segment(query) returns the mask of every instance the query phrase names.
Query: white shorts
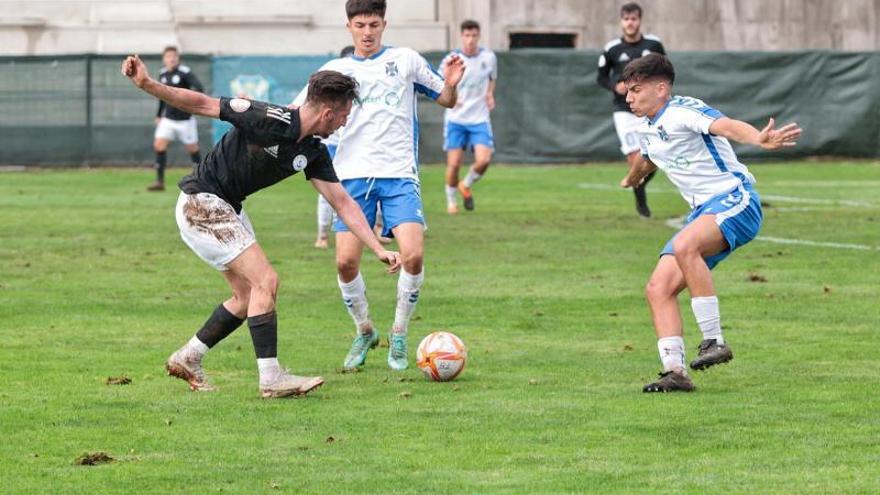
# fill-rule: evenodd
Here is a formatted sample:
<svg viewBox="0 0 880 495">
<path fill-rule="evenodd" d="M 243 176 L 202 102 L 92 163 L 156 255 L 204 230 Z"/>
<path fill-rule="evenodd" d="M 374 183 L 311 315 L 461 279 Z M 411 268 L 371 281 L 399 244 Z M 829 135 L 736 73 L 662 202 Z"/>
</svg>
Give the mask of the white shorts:
<svg viewBox="0 0 880 495">
<path fill-rule="evenodd" d="M 163 139 L 169 141 L 173 141 L 178 140 L 186 145 L 194 144 L 198 144 L 198 133 L 197 122 L 195 118 L 191 117 L 187 120 L 179 121 L 162 117 L 155 129 L 154 139 Z"/>
<path fill-rule="evenodd" d="M 176 220 L 183 240 L 191 250 L 207 263 L 221 272 L 229 269 L 225 267 L 256 241 L 252 225 L 244 210 L 237 214 L 231 205 L 216 195 L 208 193 L 188 194 L 181 192 L 176 207 Z"/>
<path fill-rule="evenodd" d="M 617 111 L 613 113 L 614 124 L 620 143 L 620 150 L 625 156 L 640 149 L 637 135 L 635 131 L 643 121 L 643 118 L 638 117 L 629 112 L 621 111 Z"/>
</svg>

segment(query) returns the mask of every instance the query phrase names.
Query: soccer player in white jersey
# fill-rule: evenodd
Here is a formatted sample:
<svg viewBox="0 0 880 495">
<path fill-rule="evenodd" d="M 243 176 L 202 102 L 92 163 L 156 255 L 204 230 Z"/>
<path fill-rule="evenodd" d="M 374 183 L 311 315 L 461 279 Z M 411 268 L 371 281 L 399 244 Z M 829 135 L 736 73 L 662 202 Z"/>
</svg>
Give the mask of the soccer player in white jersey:
<svg viewBox="0 0 880 495">
<path fill-rule="evenodd" d="M 497 77 L 497 61 L 494 53 L 479 46 L 480 32 L 480 25 L 475 20 L 465 20 L 461 25 L 461 38 L 462 48 L 451 53 L 441 62 L 441 71 L 448 59 L 454 55 L 462 59 L 466 68 L 465 74 L 458 86 L 458 102 L 454 107 L 446 110 L 444 120 L 444 149 L 447 153 L 446 187 L 447 207 L 448 214 L 458 214 L 457 193 L 461 193 L 466 210 L 474 210 L 472 186 L 481 179 L 488 169 L 494 149 L 494 142 L 489 113 L 495 108 L 495 99 L 494 95 Z M 464 180 L 459 182 L 459 171 L 467 148 L 473 149 L 474 162 Z"/>
<path fill-rule="evenodd" d="M 386 26 L 384 0 L 347 0 L 346 5 L 347 27 L 352 36 L 355 52 L 352 57 L 329 61 L 321 70 L 334 70 L 355 78 L 359 84 L 359 98 L 354 105 L 339 141 L 334 159 L 336 173 L 351 196 L 355 199 L 370 222 L 374 223 L 378 204 L 382 209 L 385 235 L 394 235 L 404 261 L 398 282 L 396 311 L 389 338 L 388 366 L 400 371 L 407 367 L 407 329 L 418 299 L 423 280 L 424 220 L 418 175 L 418 124 L 416 114 L 416 92 L 425 94 L 447 109 L 456 104 L 457 86 L 465 70 L 460 58 L 454 57 L 447 63 L 443 77 L 436 73 L 425 59 L 412 49 L 382 46 L 382 36 Z M 365 282 L 359 270 L 363 243 L 338 221 L 335 225 L 338 280 L 343 300 L 356 326 L 357 334 L 344 361 L 344 368 L 351 369 L 363 365 L 369 349 L 376 347 L 379 340 L 378 332 L 369 316 Z M 294 102 L 303 101 L 307 94 L 305 89 Z"/>
<path fill-rule="evenodd" d="M 317 201 L 317 236 L 314 245 L 317 248 L 326 249 L 328 246 L 330 228 L 332 223 L 336 216 L 332 207 L 322 194 L 318 194 Z M 331 159 L 335 156 L 336 147 L 337 147 L 340 135 L 344 128 L 340 127 L 339 129 L 328 137 L 322 140 L 329 152 Z M 343 48 L 340 53 L 339 58 L 345 58 L 351 56 L 354 52 L 354 47 L 350 45 Z"/>
<path fill-rule="evenodd" d="M 676 296 L 686 288 L 690 291 L 692 309 L 703 337 L 696 360 L 690 363 L 691 369 L 700 370 L 732 360 L 733 353 L 722 335 L 719 306 L 710 270 L 733 251 L 755 238 L 761 226 L 762 214 L 760 198 L 754 188 L 755 178 L 738 159 L 728 139 L 772 150 L 793 146 L 802 131 L 794 122 L 776 130 L 773 118 L 761 131 L 747 123 L 729 118 L 696 98 L 673 96 L 674 68 L 664 55 L 650 54 L 631 62 L 624 70 L 622 78 L 627 88 L 627 101 L 635 114 L 644 119 L 637 131 L 643 160 L 633 165 L 621 184 L 624 188 L 636 186 L 651 172 L 661 168 L 692 209 L 685 226 L 664 247 L 646 288 L 646 295 L 652 314 L 663 370 L 658 380 L 645 386 L 644 392 L 692 391 L 695 386 L 685 370 L 685 351 L 681 317 Z"/>
</svg>

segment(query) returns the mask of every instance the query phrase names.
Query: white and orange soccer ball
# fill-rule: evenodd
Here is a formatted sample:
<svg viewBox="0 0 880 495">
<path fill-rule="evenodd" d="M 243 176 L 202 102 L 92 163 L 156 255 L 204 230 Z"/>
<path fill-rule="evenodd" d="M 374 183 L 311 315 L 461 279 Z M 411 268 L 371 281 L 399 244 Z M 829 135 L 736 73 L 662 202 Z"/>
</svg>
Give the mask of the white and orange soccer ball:
<svg viewBox="0 0 880 495">
<path fill-rule="evenodd" d="M 456 378 L 464 368 L 467 360 L 467 348 L 461 339 L 452 333 L 440 331 L 432 333 L 424 338 L 418 346 L 417 355 L 417 365 L 427 377 L 435 381 L 450 381 Z"/>
</svg>

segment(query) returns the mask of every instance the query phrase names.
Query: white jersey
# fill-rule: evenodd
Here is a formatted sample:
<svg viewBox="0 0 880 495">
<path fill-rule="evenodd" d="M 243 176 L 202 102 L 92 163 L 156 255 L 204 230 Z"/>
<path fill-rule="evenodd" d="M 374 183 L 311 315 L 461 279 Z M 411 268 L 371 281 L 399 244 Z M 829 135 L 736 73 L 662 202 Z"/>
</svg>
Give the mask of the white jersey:
<svg viewBox="0 0 880 495">
<path fill-rule="evenodd" d="M 755 179 L 744 164 L 740 163 L 728 139 L 710 134 L 709 127 L 714 121 L 724 116 L 721 112 L 708 106 L 701 100 L 689 97 L 674 96 L 653 119 L 645 118 L 637 130 L 642 155 L 664 171 L 691 207 L 697 207 L 715 196 L 732 191 L 742 184 L 755 183 Z"/>
<path fill-rule="evenodd" d="M 328 61 L 320 70 L 332 70 L 354 77 L 359 83 L 359 97 L 353 106 L 344 128 L 339 134 L 334 166 L 340 180 L 359 178 L 418 178 L 418 123 L 416 109 L 416 92 L 422 93 L 434 99 L 438 98 L 444 86 L 444 80 L 419 53 L 409 48 L 384 47 L 368 59 L 355 56 Z M 301 105 L 308 95 L 305 87 L 294 101 Z"/>
<path fill-rule="evenodd" d="M 458 96 L 457 103 L 453 108 L 445 110 L 445 121 L 466 125 L 480 124 L 490 121 L 490 112 L 486 98 L 490 82 L 497 79 L 497 61 L 494 52 L 481 48 L 475 56 L 467 56 L 460 50 L 456 50 L 446 56 L 441 63 L 441 73 L 450 55 L 457 54 L 465 64 L 465 73 L 457 88 Z"/>
</svg>

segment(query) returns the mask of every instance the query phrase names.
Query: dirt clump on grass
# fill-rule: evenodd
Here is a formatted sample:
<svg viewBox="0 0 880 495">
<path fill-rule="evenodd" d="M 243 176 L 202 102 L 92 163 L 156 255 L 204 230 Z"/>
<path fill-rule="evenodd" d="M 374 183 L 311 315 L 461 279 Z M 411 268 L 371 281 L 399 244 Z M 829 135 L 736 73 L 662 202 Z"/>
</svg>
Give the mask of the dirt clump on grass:
<svg viewBox="0 0 880 495">
<path fill-rule="evenodd" d="M 85 453 L 75 459 L 74 463 L 75 465 L 90 466 L 111 463 L 116 460 L 105 452 L 96 452 L 94 453 Z"/>
</svg>

